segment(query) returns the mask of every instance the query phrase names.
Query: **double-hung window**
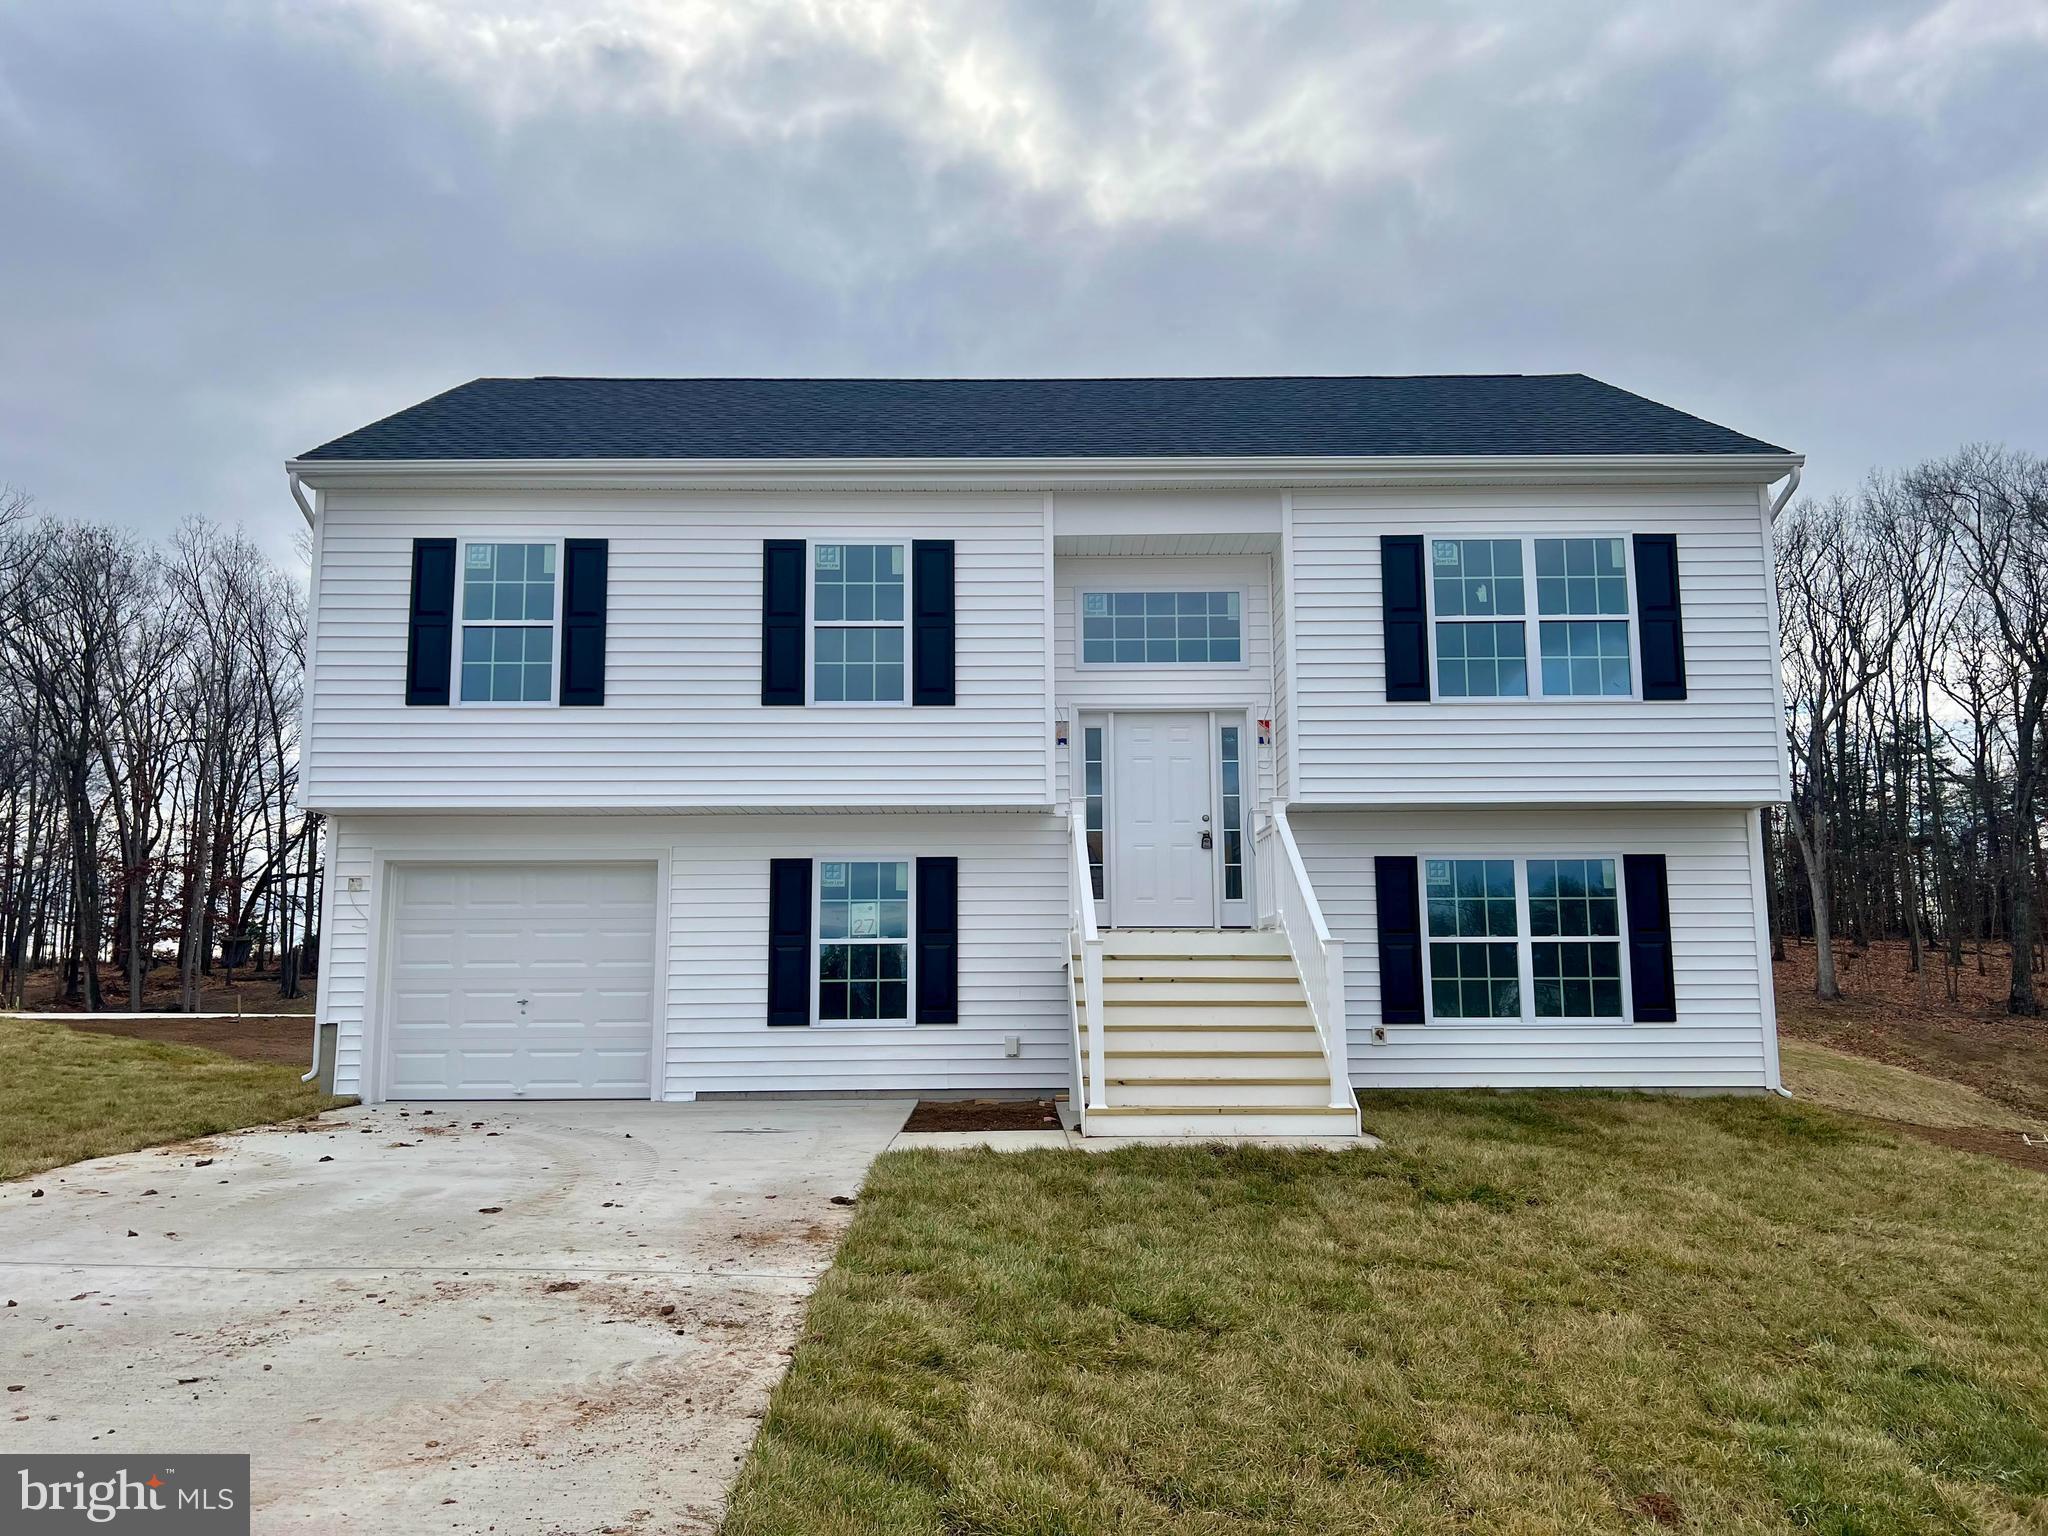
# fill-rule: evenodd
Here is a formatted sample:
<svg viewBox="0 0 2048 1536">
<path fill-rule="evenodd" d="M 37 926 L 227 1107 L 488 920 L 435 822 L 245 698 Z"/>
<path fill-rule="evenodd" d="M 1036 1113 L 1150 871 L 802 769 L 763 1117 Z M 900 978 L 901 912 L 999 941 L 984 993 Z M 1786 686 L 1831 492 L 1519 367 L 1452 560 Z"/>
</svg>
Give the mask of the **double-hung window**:
<svg viewBox="0 0 2048 1536">
<path fill-rule="evenodd" d="M 1620 1020 L 1626 1017 L 1621 895 L 1617 859 L 1600 857 L 1532 858 L 1459 857 L 1422 859 L 1429 1017 L 1441 1021 L 1483 1019 Z"/>
<path fill-rule="evenodd" d="M 464 542 L 460 564 L 459 697 L 462 703 L 549 703 L 554 699 L 559 550 L 557 542 Z"/>
<path fill-rule="evenodd" d="M 824 860 L 817 865 L 818 913 L 817 1018 L 822 1022 L 906 1022 L 909 1018 L 911 884 L 909 860 Z"/>
<path fill-rule="evenodd" d="M 1435 691 L 1438 698 L 1631 697 L 1634 693 L 1631 590 L 1624 537 L 1431 538 L 1429 584 L 1435 655 Z"/>
<path fill-rule="evenodd" d="M 824 703 L 905 703 L 906 546 L 900 543 L 868 544 L 818 543 L 811 545 L 812 699 Z"/>
<path fill-rule="evenodd" d="M 1613 1018 L 1622 1016 L 1621 901 L 1616 879 L 1616 860 L 1595 858 L 1527 860 L 1534 1014 L 1539 1018 Z"/>
<path fill-rule="evenodd" d="M 1442 1019 L 1521 1017 L 1519 922 L 1514 861 L 1507 859 L 1424 859 L 1423 864 L 1432 1016 Z"/>
</svg>

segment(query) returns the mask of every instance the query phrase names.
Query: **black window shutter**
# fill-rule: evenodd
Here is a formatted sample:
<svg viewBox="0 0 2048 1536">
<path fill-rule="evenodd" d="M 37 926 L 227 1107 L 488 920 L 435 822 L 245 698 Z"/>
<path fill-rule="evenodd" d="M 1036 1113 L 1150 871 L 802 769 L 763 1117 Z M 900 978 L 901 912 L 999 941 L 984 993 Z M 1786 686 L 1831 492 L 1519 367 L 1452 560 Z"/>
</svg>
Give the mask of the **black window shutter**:
<svg viewBox="0 0 2048 1536">
<path fill-rule="evenodd" d="M 955 705 L 955 546 L 952 540 L 916 540 L 912 546 L 912 705 Z"/>
<path fill-rule="evenodd" d="M 1386 662 L 1385 696 L 1389 702 L 1426 702 L 1430 700 L 1428 628 L 1425 602 L 1423 537 L 1419 535 L 1382 535 L 1380 539 L 1384 645 Z"/>
<path fill-rule="evenodd" d="M 806 702 L 804 663 L 805 580 L 806 545 L 804 540 L 765 540 L 763 548 L 762 655 L 761 703 L 770 706 L 803 706 Z"/>
<path fill-rule="evenodd" d="M 919 857 L 915 862 L 916 900 L 916 1023 L 921 1024 L 958 1024 L 958 861 L 954 857 Z"/>
<path fill-rule="evenodd" d="M 1624 882 L 1626 895 L 1633 1017 L 1636 1022 L 1661 1023 L 1677 1021 L 1666 856 L 1659 854 L 1630 854 L 1624 856 Z"/>
<path fill-rule="evenodd" d="M 405 701 L 407 705 L 449 705 L 453 647 L 456 540 L 452 538 L 417 538 L 413 540 Z"/>
<path fill-rule="evenodd" d="M 1687 695 L 1676 535 L 1637 533 L 1633 540 L 1643 698 L 1654 701 L 1684 700 Z"/>
<path fill-rule="evenodd" d="M 1383 1024 L 1424 1023 L 1421 919 L 1417 859 L 1413 857 L 1375 856 L 1375 874 L 1381 1014 Z"/>
<path fill-rule="evenodd" d="M 812 861 L 806 858 L 770 860 L 769 964 L 768 977 L 768 1023 L 773 1026 L 808 1025 L 811 1021 L 811 959 Z"/>
<path fill-rule="evenodd" d="M 605 697 L 605 662 L 608 580 L 608 540 L 596 539 L 567 539 L 564 545 L 560 704 L 564 706 L 601 706 Z"/>
</svg>

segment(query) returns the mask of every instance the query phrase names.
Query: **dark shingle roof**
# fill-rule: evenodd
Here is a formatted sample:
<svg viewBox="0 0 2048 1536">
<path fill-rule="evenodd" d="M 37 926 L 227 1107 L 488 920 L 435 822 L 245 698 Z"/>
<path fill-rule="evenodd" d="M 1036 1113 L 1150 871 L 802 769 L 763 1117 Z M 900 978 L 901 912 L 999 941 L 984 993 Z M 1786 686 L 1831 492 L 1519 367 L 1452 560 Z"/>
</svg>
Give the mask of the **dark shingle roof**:
<svg viewBox="0 0 2048 1536">
<path fill-rule="evenodd" d="M 1780 454 L 1782 449 L 1579 374 L 1377 377 L 1261 377 L 1116 379 L 482 378 L 463 385 L 311 450 L 307 460 L 461 460 L 1171 457 Z"/>
</svg>

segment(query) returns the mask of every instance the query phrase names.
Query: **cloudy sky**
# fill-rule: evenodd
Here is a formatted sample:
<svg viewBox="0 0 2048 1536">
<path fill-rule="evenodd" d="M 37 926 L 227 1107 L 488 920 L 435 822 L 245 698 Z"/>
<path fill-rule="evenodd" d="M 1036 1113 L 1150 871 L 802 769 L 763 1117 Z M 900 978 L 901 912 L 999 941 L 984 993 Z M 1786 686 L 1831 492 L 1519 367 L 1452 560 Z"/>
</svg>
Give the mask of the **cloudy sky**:
<svg viewBox="0 0 2048 1536">
<path fill-rule="evenodd" d="M 0 481 L 30 489 L 47 510 L 163 531 L 194 511 L 240 521 L 281 548 L 294 524 L 280 466 L 288 455 L 477 374 L 978 374 L 1587 372 L 1808 453 L 1810 488 L 1847 489 L 1871 463 L 1900 463 L 1980 437 L 2048 449 L 2048 0 L 1543 0 L 1241 0 L 545 0 L 0 0 Z"/>
</svg>

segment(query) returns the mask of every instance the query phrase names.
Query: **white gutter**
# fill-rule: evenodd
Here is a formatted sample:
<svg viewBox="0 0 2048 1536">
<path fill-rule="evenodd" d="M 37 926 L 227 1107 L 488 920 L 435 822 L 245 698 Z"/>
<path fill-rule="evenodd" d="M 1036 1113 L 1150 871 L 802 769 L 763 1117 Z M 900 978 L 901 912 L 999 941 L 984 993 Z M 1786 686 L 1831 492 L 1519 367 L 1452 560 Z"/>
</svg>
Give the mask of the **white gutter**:
<svg viewBox="0 0 2048 1536">
<path fill-rule="evenodd" d="M 1780 513 L 1795 493 L 1801 481 L 1801 467 L 1803 461 L 1790 466 L 1785 486 L 1774 499 L 1769 510 L 1770 521 L 1774 523 Z"/>
<path fill-rule="evenodd" d="M 680 485 L 727 489 L 837 488 L 856 489 L 1003 489 L 1044 491 L 1066 488 L 1455 484 L 1526 484 L 1533 481 L 1768 484 L 1798 469 L 1804 458 L 1795 454 L 1723 455 L 1556 455 L 978 458 L 690 459 L 291 460 L 286 467 L 293 478 L 322 488 L 375 489 L 391 485 L 501 486 L 510 481 L 538 486 L 666 489 Z"/>
</svg>

